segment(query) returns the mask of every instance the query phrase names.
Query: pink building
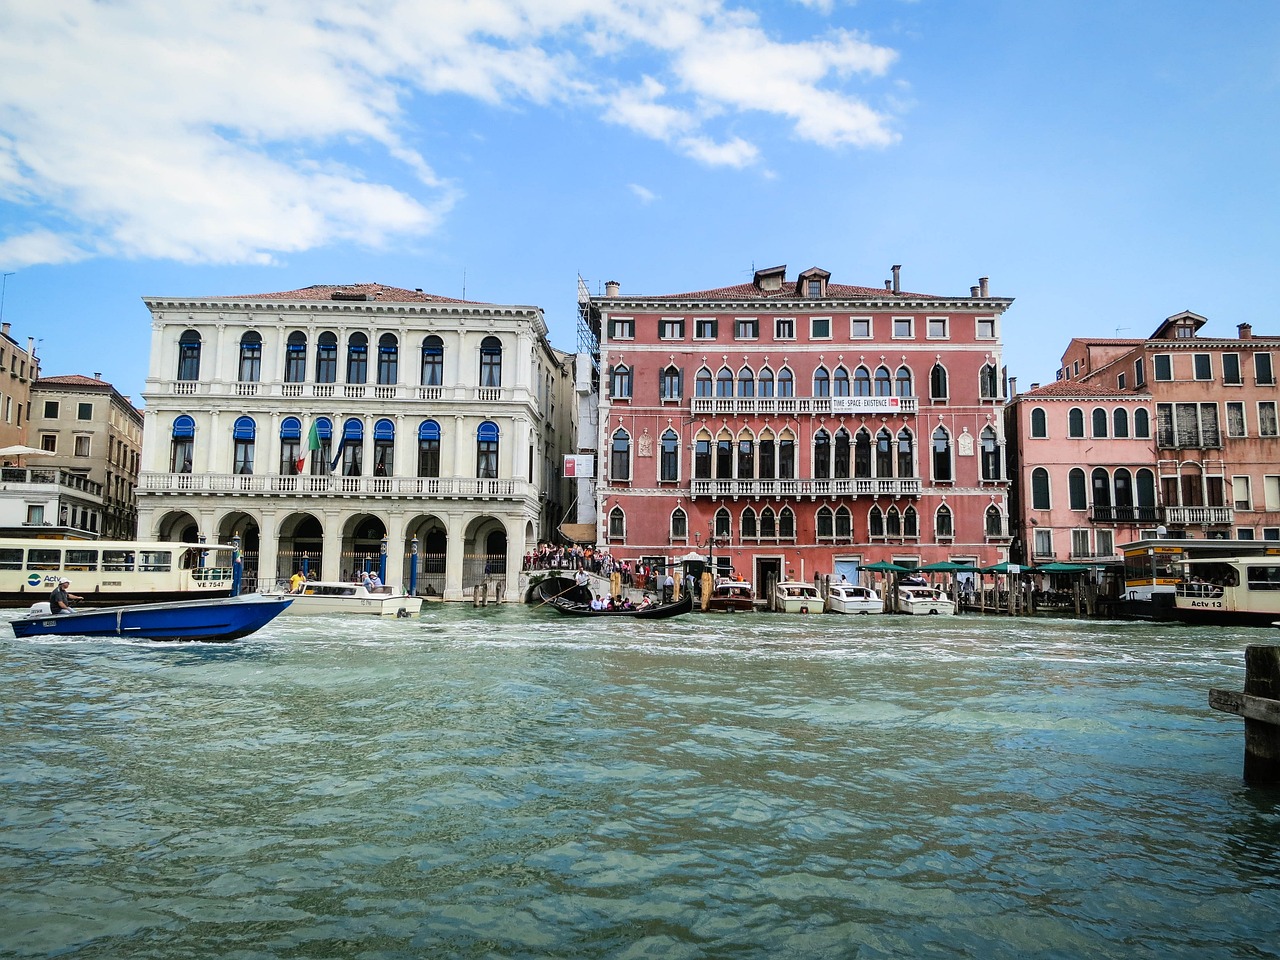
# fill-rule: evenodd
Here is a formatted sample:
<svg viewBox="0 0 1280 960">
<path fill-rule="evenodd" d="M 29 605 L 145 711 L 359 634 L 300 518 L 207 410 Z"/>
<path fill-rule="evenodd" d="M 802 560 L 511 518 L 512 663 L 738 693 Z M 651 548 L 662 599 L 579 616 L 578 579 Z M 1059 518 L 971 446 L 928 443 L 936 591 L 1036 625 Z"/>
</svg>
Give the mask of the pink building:
<svg viewBox="0 0 1280 960">
<path fill-rule="evenodd" d="M 1014 396 L 1007 409 L 1007 432 L 1013 463 L 1021 464 L 1011 487 L 1015 561 L 1037 564 L 1101 558 L 1118 560 L 1117 545 L 1154 536 L 1159 519 L 1156 477 L 1156 451 L 1149 393 L 1129 392 L 1092 383 L 1060 381 Z"/>
<path fill-rule="evenodd" d="M 885 560 L 914 565 L 955 558 L 989 565 L 1006 559 L 1011 538 L 1008 521 L 1000 321 L 1012 300 L 990 297 L 985 278 L 965 296 L 926 295 L 901 291 L 897 266 L 883 288 L 835 284 L 827 271 L 812 267 L 788 282 L 784 266 L 757 271 L 751 283 L 687 293 L 624 296 L 618 283 L 607 283 L 604 297 L 585 295 L 582 310 L 587 342 L 597 339 L 601 393 L 596 444 L 600 467 L 596 488 L 597 540 L 619 558 L 659 562 L 714 551 L 714 563 L 750 579 L 760 591 L 769 577 L 854 573 L 860 564 Z"/>
</svg>

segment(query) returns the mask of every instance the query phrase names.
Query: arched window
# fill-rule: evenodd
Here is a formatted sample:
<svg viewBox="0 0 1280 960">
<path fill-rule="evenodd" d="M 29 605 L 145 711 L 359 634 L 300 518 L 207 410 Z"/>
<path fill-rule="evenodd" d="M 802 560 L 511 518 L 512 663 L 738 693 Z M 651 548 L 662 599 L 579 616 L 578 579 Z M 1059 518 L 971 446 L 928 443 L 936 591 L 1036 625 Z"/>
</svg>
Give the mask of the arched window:
<svg viewBox="0 0 1280 960">
<path fill-rule="evenodd" d="M 854 441 L 854 477 L 862 479 L 872 478 L 871 440 L 870 434 L 867 429 L 863 428 L 856 433 Z"/>
<path fill-rule="evenodd" d="M 704 367 L 698 371 L 695 382 L 695 395 L 698 397 L 709 397 L 713 396 L 713 381 L 711 372 L 708 368 Z"/>
<path fill-rule="evenodd" d="M 739 436 L 737 444 L 737 471 L 736 475 L 738 479 L 753 479 L 755 475 L 755 447 L 753 439 L 749 436 Z"/>
<path fill-rule="evenodd" d="M 1048 471 L 1042 467 L 1037 467 L 1032 471 L 1031 480 L 1031 505 L 1034 510 L 1051 510 L 1050 491 L 1050 479 Z"/>
<path fill-rule="evenodd" d="M 875 538 L 883 538 L 885 534 L 884 514 L 878 505 L 873 505 L 868 512 L 868 532 L 870 537 Z"/>
<path fill-rule="evenodd" d="M 885 533 L 887 537 L 897 538 L 902 536 L 902 531 L 901 516 L 896 506 L 890 506 L 885 513 Z"/>
<path fill-rule="evenodd" d="M 1069 508 L 1073 510 L 1084 510 L 1088 509 L 1086 479 L 1084 470 L 1079 468 L 1073 468 L 1068 475 Z"/>
<path fill-rule="evenodd" d="M 179 337 L 178 348 L 178 362 L 176 379 L 180 381 L 195 381 L 199 379 L 201 346 L 201 338 L 198 332 L 194 330 L 187 330 Z"/>
<path fill-rule="evenodd" d="M 368 338 L 363 332 L 355 332 L 350 335 L 348 342 L 346 373 L 346 383 L 356 385 L 367 383 L 368 363 Z"/>
<path fill-rule="evenodd" d="M 775 513 L 771 507 L 766 507 L 761 511 L 760 520 L 760 535 L 761 539 L 776 539 L 777 535 L 777 519 Z"/>
<path fill-rule="evenodd" d="M 330 472 L 332 441 L 332 425 L 330 419 L 323 417 L 318 417 L 313 422 L 319 447 L 311 453 L 309 470 L 311 475 L 324 475 Z"/>
<path fill-rule="evenodd" d="M 817 397 L 826 397 L 830 396 L 830 379 L 829 374 L 824 366 L 819 366 L 815 371 L 813 377 L 813 389 L 812 396 Z"/>
<path fill-rule="evenodd" d="M 612 435 L 610 468 L 612 481 L 630 481 L 630 466 L 631 444 L 629 435 L 624 429 L 619 429 Z"/>
<path fill-rule="evenodd" d="M 193 458 L 195 423 L 192 417 L 184 414 L 179 416 L 173 421 L 171 446 L 170 473 L 191 473 L 193 468 Z"/>
<path fill-rule="evenodd" d="M 422 385 L 438 387 L 443 385 L 444 348 L 442 338 L 435 335 L 430 335 L 424 338 L 422 348 L 422 358 L 421 381 Z"/>
<path fill-rule="evenodd" d="M 1127 408 L 1119 407 L 1113 411 L 1113 428 L 1112 435 L 1117 438 L 1125 438 L 1129 437 L 1129 421 Z"/>
<path fill-rule="evenodd" d="M 732 529 L 731 516 L 727 508 L 722 507 L 716 511 L 714 518 L 714 535 L 717 537 L 730 537 L 732 533 Z"/>
<path fill-rule="evenodd" d="M 315 379 L 317 384 L 331 384 L 336 382 L 338 357 L 337 336 L 331 332 L 322 332 L 317 339 L 316 364 L 316 374 Z"/>
<path fill-rule="evenodd" d="M 852 541 L 853 533 L 852 514 L 847 506 L 841 506 L 836 510 L 834 520 L 834 532 L 837 539 L 848 541 Z"/>
<path fill-rule="evenodd" d="M 743 509 L 740 521 L 741 533 L 743 539 L 757 539 L 759 535 L 758 531 L 757 516 L 755 510 L 749 506 Z"/>
<path fill-rule="evenodd" d="M 289 334 L 286 346 L 284 379 L 285 383 L 303 383 L 306 378 L 307 342 L 306 334 L 301 331 L 295 331 Z"/>
<path fill-rule="evenodd" d="M 248 331 L 241 337 L 238 374 L 238 381 L 244 383 L 255 383 L 260 381 L 261 377 L 262 343 L 261 335 L 255 331 Z"/>
<path fill-rule="evenodd" d="M 981 368 L 979 376 L 979 395 L 981 399 L 997 399 L 999 395 L 999 388 L 997 370 L 994 364 L 988 363 Z"/>
<path fill-rule="evenodd" d="M 688 522 L 687 515 L 683 509 L 677 507 L 672 513 L 670 517 L 670 538 L 673 540 L 688 540 Z"/>
<path fill-rule="evenodd" d="M 813 477 L 825 479 L 830 477 L 831 459 L 831 450 L 830 437 L 825 430 L 820 429 L 815 433 L 813 441 Z"/>
<path fill-rule="evenodd" d="M 876 434 L 875 467 L 875 476 L 882 478 L 889 478 L 893 476 L 894 443 L 892 435 L 887 428 L 882 427 Z"/>
<path fill-rule="evenodd" d="M 234 445 L 233 462 L 233 473 L 246 475 L 254 473 L 254 451 L 256 431 L 256 423 L 251 417 L 241 416 L 235 421 L 233 427 L 233 441 Z"/>
<path fill-rule="evenodd" d="M 1072 438 L 1083 438 L 1085 434 L 1084 431 L 1084 415 L 1082 410 L 1077 407 L 1072 407 L 1068 413 L 1068 436 Z"/>
<path fill-rule="evenodd" d="M 954 533 L 953 516 L 951 510 L 946 505 L 942 505 L 936 510 L 934 524 L 935 536 L 937 539 L 954 538 Z"/>
<path fill-rule="evenodd" d="M 1046 411 L 1042 408 L 1038 407 L 1032 409 L 1030 419 L 1030 436 L 1033 438 L 1048 438 Z"/>
<path fill-rule="evenodd" d="M 766 429 L 761 435 L 757 445 L 758 452 L 757 473 L 758 478 L 771 480 L 777 477 L 777 448 L 773 434 Z"/>
<path fill-rule="evenodd" d="M 855 369 L 854 380 L 854 395 L 861 397 L 872 396 L 872 383 L 870 371 L 864 366 L 860 366 Z"/>
<path fill-rule="evenodd" d="M 834 537 L 834 518 L 831 510 L 828 506 L 823 506 L 816 512 L 815 516 L 816 536 L 820 539 L 830 539 Z"/>
<path fill-rule="evenodd" d="M 374 466 L 373 477 L 389 477 L 394 475 L 394 446 L 395 428 L 392 420 L 384 418 L 376 421 L 373 432 L 374 444 Z"/>
<path fill-rule="evenodd" d="M 660 480 L 667 482 L 679 481 L 679 440 L 675 431 L 669 429 L 662 434 L 660 457 Z"/>
<path fill-rule="evenodd" d="M 712 479 L 712 441 L 709 435 L 701 434 L 695 439 L 694 452 L 694 479 Z"/>
<path fill-rule="evenodd" d="M 832 387 L 832 396 L 846 397 L 850 395 L 850 385 L 848 372 L 845 367 L 841 365 L 836 368 L 834 372 Z"/>
<path fill-rule="evenodd" d="M 795 479 L 795 442 L 794 437 L 788 434 L 784 434 L 777 440 L 777 479 Z"/>
<path fill-rule="evenodd" d="M 850 437 L 846 429 L 842 428 L 836 432 L 834 439 L 833 478 L 838 479 L 850 479 L 851 459 L 851 446 Z"/>
<path fill-rule="evenodd" d="M 987 480 L 997 480 L 1001 478 L 999 447 L 995 430 L 988 425 L 981 431 L 980 438 L 982 479 Z"/>
<path fill-rule="evenodd" d="M 763 398 L 774 397 L 774 377 L 773 372 L 770 367 L 765 366 L 759 373 L 757 385 L 757 395 Z"/>
<path fill-rule="evenodd" d="M 788 398 L 794 396 L 794 378 L 792 373 L 789 368 L 784 367 L 778 372 L 777 379 L 777 396 L 781 398 Z"/>
<path fill-rule="evenodd" d="M 1144 408 L 1139 408 L 1134 411 L 1134 437 L 1146 439 L 1150 437 L 1150 424 L 1148 411 Z"/>
<path fill-rule="evenodd" d="M 716 397 L 732 397 L 734 392 L 734 384 L 732 371 L 726 367 L 722 367 L 717 373 L 716 384 Z"/>
<path fill-rule="evenodd" d="M 794 513 L 790 507 L 783 507 L 779 513 L 778 518 L 778 535 L 780 539 L 795 539 L 796 534 L 795 527 L 795 517 Z"/>
<path fill-rule="evenodd" d="M 1092 423 L 1092 436 L 1096 438 L 1105 438 L 1108 434 L 1108 416 L 1106 410 L 1100 407 L 1093 409 L 1091 417 Z"/>
<path fill-rule="evenodd" d="M 914 538 L 919 537 L 918 520 L 918 515 L 916 509 L 909 505 L 903 512 L 903 537 Z"/>
<path fill-rule="evenodd" d="M 912 374 L 909 368 L 904 365 L 898 368 L 895 378 L 895 391 L 897 396 L 902 397 L 908 397 L 913 396 Z"/>
<path fill-rule="evenodd" d="M 733 441 L 730 436 L 722 434 L 717 438 L 715 450 L 716 464 L 715 462 L 716 477 L 720 479 L 731 479 L 733 475 Z"/>
<path fill-rule="evenodd" d="M 932 441 L 933 478 L 936 483 L 940 481 L 946 482 L 953 480 L 950 439 L 948 433 L 944 427 L 940 426 L 933 432 Z"/>
<path fill-rule="evenodd" d="M 486 479 L 496 479 L 498 475 L 499 447 L 499 428 L 493 421 L 484 421 L 477 429 L 477 478 Z"/>
<path fill-rule="evenodd" d="M 663 368 L 660 374 L 660 399 L 664 401 L 671 400 L 679 401 L 683 395 L 683 377 L 681 369 L 673 365 Z"/>
<path fill-rule="evenodd" d="M 398 340 L 394 334 L 384 333 L 379 339 L 377 381 L 378 385 L 394 385 L 398 383 Z"/>
<path fill-rule="evenodd" d="M 301 446 L 301 422 L 299 418 L 290 416 L 283 419 L 280 424 L 280 437 L 281 445 L 279 473 L 283 476 L 295 475 L 299 473 L 298 462 Z"/>
<path fill-rule="evenodd" d="M 1117 521 L 1124 522 L 1133 522 L 1134 491 L 1132 474 L 1127 468 L 1117 468 L 1113 477 L 1114 491 L 1114 501 L 1118 512 Z M 1123 515 L 1118 514 L 1123 510 Z"/>
<path fill-rule="evenodd" d="M 1099 507 L 1110 508 L 1112 504 L 1111 481 L 1109 474 L 1104 468 L 1098 467 L 1093 470 L 1091 477 L 1092 484 L 1093 502 L 1095 509 Z"/>
<path fill-rule="evenodd" d="M 947 370 L 939 363 L 935 363 L 931 370 L 930 377 L 930 396 L 933 401 L 946 400 L 949 395 Z"/>
<path fill-rule="evenodd" d="M 903 478 L 915 477 L 914 462 L 914 436 L 905 426 L 897 433 L 897 476 Z"/>
<path fill-rule="evenodd" d="M 745 366 L 738 371 L 737 379 L 738 381 L 738 397 L 749 398 L 755 396 L 755 383 L 752 370 Z"/>
<path fill-rule="evenodd" d="M 362 419 L 351 417 L 344 422 L 341 443 L 342 467 L 342 475 L 349 477 L 363 476 L 363 448 L 364 426 Z"/>
<path fill-rule="evenodd" d="M 892 380 L 889 369 L 883 365 L 877 368 L 875 378 L 875 395 L 882 397 L 891 396 L 893 391 L 892 388 Z"/>
<path fill-rule="evenodd" d="M 1000 537 L 1004 536 L 1004 528 L 1003 517 L 999 509 L 993 504 L 986 509 L 985 516 L 984 527 L 986 535 L 990 537 Z"/>
<path fill-rule="evenodd" d="M 1136 477 L 1137 506 L 1141 510 L 1145 508 L 1152 511 L 1156 506 L 1155 493 L 1155 474 L 1149 469 L 1144 468 L 1138 470 Z"/>
<path fill-rule="evenodd" d="M 437 421 L 430 419 L 421 422 L 418 431 L 418 476 L 426 478 L 436 478 L 440 477 L 441 429 Z"/>
<path fill-rule="evenodd" d="M 480 363 L 480 388 L 500 388 L 502 384 L 502 344 L 500 339 L 494 336 L 487 336 L 482 340 L 479 353 Z"/>
<path fill-rule="evenodd" d="M 630 399 L 632 395 L 632 370 L 628 366 L 620 364 L 612 368 L 610 394 L 613 399 Z"/>
<path fill-rule="evenodd" d="M 620 506 L 613 507 L 608 516 L 608 535 L 610 540 L 615 541 L 624 541 L 626 537 L 626 521 L 625 514 Z"/>
</svg>

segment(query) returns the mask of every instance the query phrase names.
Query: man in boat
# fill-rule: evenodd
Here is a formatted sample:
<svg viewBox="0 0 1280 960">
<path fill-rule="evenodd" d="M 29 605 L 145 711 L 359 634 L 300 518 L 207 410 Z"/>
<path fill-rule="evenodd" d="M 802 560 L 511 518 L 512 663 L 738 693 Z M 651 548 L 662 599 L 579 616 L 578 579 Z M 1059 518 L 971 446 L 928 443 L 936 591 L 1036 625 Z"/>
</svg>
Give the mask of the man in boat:
<svg viewBox="0 0 1280 960">
<path fill-rule="evenodd" d="M 289 592 L 292 594 L 298 594 L 302 593 L 303 587 L 307 579 L 300 570 L 294 573 L 290 579 L 290 587 Z"/>
<path fill-rule="evenodd" d="M 49 598 L 51 612 L 57 614 L 74 612 L 69 605 L 70 600 L 80 601 L 84 598 L 69 592 L 71 581 L 63 577 L 51 593 Z"/>
</svg>

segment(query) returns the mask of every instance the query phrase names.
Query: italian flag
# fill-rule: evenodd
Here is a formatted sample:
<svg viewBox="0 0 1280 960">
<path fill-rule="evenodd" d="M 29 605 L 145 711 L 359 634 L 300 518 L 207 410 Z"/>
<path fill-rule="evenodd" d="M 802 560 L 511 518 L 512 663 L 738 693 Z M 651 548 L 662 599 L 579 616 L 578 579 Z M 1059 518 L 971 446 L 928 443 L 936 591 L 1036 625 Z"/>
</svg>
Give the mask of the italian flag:
<svg viewBox="0 0 1280 960">
<path fill-rule="evenodd" d="M 311 452 L 318 450 L 321 446 L 316 423 L 313 419 L 311 424 L 307 440 L 296 462 L 296 473 L 300 475 L 303 473 L 306 461 Z"/>
</svg>

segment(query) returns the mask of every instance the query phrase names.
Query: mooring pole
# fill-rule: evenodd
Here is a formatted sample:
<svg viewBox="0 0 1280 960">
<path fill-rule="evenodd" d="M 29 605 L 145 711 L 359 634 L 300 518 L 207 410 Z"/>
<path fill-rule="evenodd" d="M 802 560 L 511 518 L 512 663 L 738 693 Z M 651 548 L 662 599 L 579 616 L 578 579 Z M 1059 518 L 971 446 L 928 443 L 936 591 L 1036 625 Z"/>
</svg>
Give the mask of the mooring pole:
<svg viewBox="0 0 1280 960">
<path fill-rule="evenodd" d="M 1245 717 L 1245 745 L 1244 780 L 1251 785 L 1280 785 L 1280 645 L 1248 645 L 1245 652 L 1246 677 L 1244 693 L 1214 689 L 1210 690 L 1209 703 L 1212 708 Z"/>
</svg>

